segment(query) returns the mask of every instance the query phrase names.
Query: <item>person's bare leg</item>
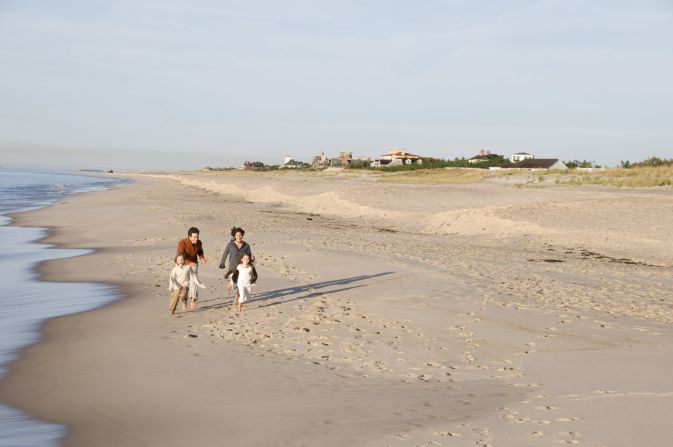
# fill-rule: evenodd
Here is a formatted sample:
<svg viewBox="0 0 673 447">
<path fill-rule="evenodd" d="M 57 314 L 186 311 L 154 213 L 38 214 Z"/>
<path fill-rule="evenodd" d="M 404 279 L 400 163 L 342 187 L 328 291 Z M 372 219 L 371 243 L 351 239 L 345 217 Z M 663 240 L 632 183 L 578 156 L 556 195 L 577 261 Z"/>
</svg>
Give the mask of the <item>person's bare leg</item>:
<svg viewBox="0 0 673 447">
<path fill-rule="evenodd" d="M 186 312 L 187 310 L 187 296 L 188 292 L 186 291 L 181 291 L 181 300 L 182 304 L 181 307 L 181 312 Z"/>
<path fill-rule="evenodd" d="M 230 297 L 229 296 L 231 293 L 232 285 L 231 281 L 227 281 L 226 288 L 226 297 Z"/>
</svg>

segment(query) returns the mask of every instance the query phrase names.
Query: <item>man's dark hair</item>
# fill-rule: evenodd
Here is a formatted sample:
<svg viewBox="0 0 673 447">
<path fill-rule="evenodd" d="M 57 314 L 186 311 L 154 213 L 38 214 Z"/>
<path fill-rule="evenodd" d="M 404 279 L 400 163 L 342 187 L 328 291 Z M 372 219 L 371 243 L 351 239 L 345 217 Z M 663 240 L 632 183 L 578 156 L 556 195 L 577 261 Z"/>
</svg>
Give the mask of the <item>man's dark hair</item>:
<svg viewBox="0 0 673 447">
<path fill-rule="evenodd" d="M 245 235 L 245 231 L 240 227 L 238 227 L 234 226 L 231 230 L 231 234 L 232 238 L 236 236 L 234 235 L 238 232 L 240 232 L 243 237 Z"/>
<path fill-rule="evenodd" d="M 190 227 L 188 231 L 188 236 L 190 236 L 194 233 L 198 234 L 201 232 L 195 227 Z"/>
</svg>

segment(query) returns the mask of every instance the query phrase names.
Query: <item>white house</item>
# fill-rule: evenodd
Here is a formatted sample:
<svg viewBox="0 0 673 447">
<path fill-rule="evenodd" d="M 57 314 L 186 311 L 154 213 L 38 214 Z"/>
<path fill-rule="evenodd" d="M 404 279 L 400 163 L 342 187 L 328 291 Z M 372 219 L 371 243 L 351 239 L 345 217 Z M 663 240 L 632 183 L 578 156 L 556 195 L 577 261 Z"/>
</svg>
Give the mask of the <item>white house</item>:
<svg viewBox="0 0 673 447">
<path fill-rule="evenodd" d="M 512 155 L 511 154 L 510 161 L 513 163 L 517 163 L 527 159 L 533 159 L 535 155 L 524 152 L 519 152 Z"/>
<path fill-rule="evenodd" d="M 422 164 L 423 162 L 422 158 L 418 155 L 407 152 L 403 149 L 397 148 L 393 148 L 379 158 L 369 164 L 373 167 L 378 167 L 399 165 Z"/>
</svg>

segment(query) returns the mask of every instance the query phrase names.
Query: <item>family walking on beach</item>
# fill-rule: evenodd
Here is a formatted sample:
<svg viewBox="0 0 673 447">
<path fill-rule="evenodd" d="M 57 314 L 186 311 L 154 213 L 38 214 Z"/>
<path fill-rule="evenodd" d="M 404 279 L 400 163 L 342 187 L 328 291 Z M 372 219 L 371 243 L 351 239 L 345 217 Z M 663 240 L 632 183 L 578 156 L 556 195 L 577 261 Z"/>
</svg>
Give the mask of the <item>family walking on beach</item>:
<svg viewBox="0 0 673 447">
<path fill-rule="evenodd" d="M 187 237 L 179 241 L 176 248 L 175 263 L 169 278 L 169 314 L 174 315 L 178 302 L 182 300 L 182 312 L 186 311 L 188 303 L 191 310 L 196 309 L 198 302 L 198 289 L 207 287 L 198 279 L 198 271 L 199 263 L 207 263 L 201 243 L 199 239 L 199 229 L 192 226 L 188 231 Z M 226 291 L 226 296 L 230 295 L 232 288 L 234 288 L 234 307 L 238 313 L 242 311 L 242 304 L 250 300 L 252 293 L 252 286 L 256 281 L 258 277 L 254 264 L 254 258 L 249 244 L 242 239 L 246 231 L 239 227 L 232 227 L 231 232 L 231 239 L 226 245 L 219 267 L 225 270 L 224 276 L 227 280 Z"/>
</svg>

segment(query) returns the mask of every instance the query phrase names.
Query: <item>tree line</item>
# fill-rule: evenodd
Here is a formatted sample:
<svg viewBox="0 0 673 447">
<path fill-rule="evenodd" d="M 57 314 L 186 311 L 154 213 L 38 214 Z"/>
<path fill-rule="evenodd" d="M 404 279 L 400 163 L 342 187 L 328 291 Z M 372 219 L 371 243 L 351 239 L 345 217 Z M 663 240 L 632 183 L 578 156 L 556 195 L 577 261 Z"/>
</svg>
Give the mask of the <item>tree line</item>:
<svg viewBox="0 0 673 447">
<path fill-rule="evenodd" d="M 652 156 L 648 158 L 639 162 L 631 162 L 628 160 L 624 160 L 620 162 L 620 167 L 627 169 L 637 167 L 648 167 L 669 166 L 673 165 L 673 159 L 659 158 L 661 157 Z"/>
</svg>

